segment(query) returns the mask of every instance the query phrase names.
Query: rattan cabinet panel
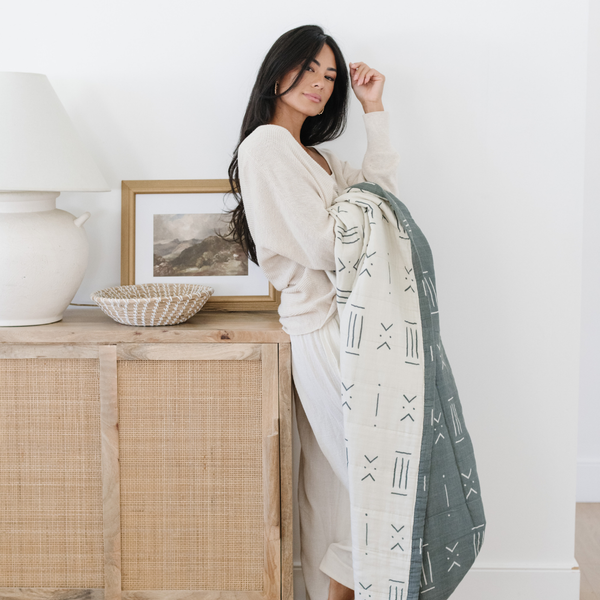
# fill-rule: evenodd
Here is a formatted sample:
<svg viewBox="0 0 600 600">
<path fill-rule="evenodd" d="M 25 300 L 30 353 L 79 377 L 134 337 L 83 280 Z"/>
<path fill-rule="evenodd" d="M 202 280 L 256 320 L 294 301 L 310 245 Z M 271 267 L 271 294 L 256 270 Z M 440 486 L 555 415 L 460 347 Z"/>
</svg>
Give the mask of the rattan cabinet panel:
<svg viewBox="0 0 600 600">
<path fill-rule="evenodd" d="M 264 538 L 262 454 L 262 361 L 158 361 L 118 361 L 120 494 L 121 502 L 122 586 L 126 590 L 150 589 L 155 590 L 256 590 L 262 588 L 264 573 Z"/>
<path fill-rule="evenodd" d="M 22 340 L 15 339 L 15 328 L 0 328 L 0 598 L 187 599 L 273 600 L 292 597 L 291 504 L 291 387 L 289 342 L 275 326 L 265 333 L 252 315 L 227 331 L 203 323 L 183 328 L 135 328 L 108 323 L 96 314 L 96 321 L 76 320 L 68 327 L 27 328 Z"/>
<path fill-rule="evenodd" d="M 97 588 L 103 586 L 104 576 L 101 462 L 100 449 L 100 422 L 99 369 L 97 360 L 55 359 L 0 359 L 0 587 L 35 587 Z"/>
</svg>

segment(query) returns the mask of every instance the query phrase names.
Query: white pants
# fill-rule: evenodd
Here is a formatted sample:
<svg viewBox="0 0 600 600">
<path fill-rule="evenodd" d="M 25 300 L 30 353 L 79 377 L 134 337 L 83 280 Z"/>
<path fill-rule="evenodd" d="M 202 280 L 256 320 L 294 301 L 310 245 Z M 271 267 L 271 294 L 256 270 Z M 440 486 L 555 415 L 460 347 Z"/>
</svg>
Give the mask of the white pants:
<svg viewBox="0 0 600 600">
<path fill-rule="evenodd" d="M 300 528 L 301 561 L 308 600 L 327 600 L 331 578 L 354 590 L 348 478 L 341 400 L 341 380 L 339 366 L 339 346 L 340 330 L 337 312 L 321 329 L 304 335 L 290 336 L 292 352 L 292 375 L 297 396 L 294 400 L 301 448 L 298 485 L 298 500 Z"/>
</svg>

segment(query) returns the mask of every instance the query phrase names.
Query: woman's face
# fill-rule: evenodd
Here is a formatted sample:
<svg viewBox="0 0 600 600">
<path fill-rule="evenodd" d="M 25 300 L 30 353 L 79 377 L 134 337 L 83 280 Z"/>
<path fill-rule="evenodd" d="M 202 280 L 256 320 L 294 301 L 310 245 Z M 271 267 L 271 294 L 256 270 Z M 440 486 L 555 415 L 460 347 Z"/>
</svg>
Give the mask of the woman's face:
<svg viewBox="0 0 600 600">
<path fill-rule="evenodd" d="M 297 111 L 306 116 L 314 116 L 321 112 L 333 92 L 336 75 L 336 64 L 333 52 L 329 46 L 325 44 L 319 53 L 306 69 L 296 87 L 286 94 L 278 99 L 278 108 L 286 113 Z M 300 66 L 287 73 L 279 82 L 278 93 L 282 93 L 289 88 L 301 67 Z"/>
</svg>

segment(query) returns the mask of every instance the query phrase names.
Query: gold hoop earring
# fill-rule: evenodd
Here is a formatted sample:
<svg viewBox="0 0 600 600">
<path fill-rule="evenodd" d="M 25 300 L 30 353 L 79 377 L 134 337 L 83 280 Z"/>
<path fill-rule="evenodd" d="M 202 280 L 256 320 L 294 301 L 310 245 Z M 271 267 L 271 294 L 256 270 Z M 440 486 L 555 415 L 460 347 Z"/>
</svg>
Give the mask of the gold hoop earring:
<svg viewBox="0 0 600 600">
<path fill-rule="evenodd" d="M 276 82 L 275 85 L 274 92 L 276 96 L 278 92 L 278 82 Z"/>
<path fill-rule="evenodd" d="M 317 114 L 317 116 L 322 115 L 324 111 L 324 108 L 323 108 L 320 113 Z"/>
</svg>

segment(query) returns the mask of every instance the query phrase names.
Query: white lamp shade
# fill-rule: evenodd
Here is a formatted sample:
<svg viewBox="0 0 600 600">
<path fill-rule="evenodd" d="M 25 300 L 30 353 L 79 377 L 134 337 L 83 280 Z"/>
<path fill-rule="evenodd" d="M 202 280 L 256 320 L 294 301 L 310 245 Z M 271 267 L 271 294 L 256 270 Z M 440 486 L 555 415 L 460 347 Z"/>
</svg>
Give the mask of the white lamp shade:
<svg viewBox="0 0 600 600">
<path fill-rule="evenodd" d="M 106 191 L 110 189 L 89 153 L 81 141 L 64 108 L 46 76 L 41 74 L 6 72 L 0 72 L 0 191 Z"/>
</svg>

